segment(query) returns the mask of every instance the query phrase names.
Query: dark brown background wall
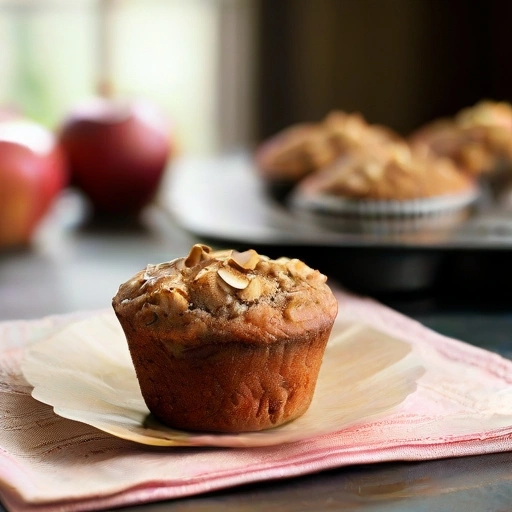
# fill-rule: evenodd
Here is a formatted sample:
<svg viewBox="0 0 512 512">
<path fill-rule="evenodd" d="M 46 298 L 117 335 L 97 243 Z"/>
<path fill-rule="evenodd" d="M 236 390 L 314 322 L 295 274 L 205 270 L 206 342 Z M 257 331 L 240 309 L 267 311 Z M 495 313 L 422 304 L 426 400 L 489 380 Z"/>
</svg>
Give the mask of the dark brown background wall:
<svg viewBox="0 0 512 512">
<path fill-rule="evenodd" d="M 386 124 L 405 134 L 425 122 L 439 116 L 448 115 L 483 98 L 512 100 L 512 0 L 259 0 L 257 107 L 257 138 L 262 139 L 294 122 L 320 119 L 332 108 L 361 112 L 369 121 Z"/>
</svg>

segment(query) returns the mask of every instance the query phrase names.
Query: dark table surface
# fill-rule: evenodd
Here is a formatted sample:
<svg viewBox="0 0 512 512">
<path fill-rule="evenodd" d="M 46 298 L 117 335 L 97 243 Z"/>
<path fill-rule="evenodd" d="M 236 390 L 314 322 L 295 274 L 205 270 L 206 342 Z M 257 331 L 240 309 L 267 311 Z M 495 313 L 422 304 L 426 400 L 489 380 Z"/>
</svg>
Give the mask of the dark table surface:
<svg viewBox="0 0 512 512">
<path fill-rule="evenodd" d="M 70 193 L 63 196 L 39 230 L 31 248 L 0 253 L 0 320 L 41 317 L 45 315 L 108 307 L 119 285 L 148 263 L 157 263 L 183 255 L 197 239 L 174 224 L 167 214 L 156 208 L 149 208 L 141 217 L 140 221 L 126 226 L 115 222 L 97 223 L 84 218 L 84 203 L 77 194 Z M 512 452 L 492 455 L 414 463 L 393 463 L 343 468 L 303 477 L 246 486 L 178 500 L 122 509 L 137 511 L 152 510 L 196 511 L 309 510 L 319 511 L 336 510 L 392 511 L 481 510 L 504 511 L 512 509 Z M 441 299 L 427 295 L 423 297 L 416 293 L 414 297 L 393 297 L 389 303 L 441 332 L 507 355 L 512 345 L 512 311 L 452 305 L 444 307 Z"/>
</svg>

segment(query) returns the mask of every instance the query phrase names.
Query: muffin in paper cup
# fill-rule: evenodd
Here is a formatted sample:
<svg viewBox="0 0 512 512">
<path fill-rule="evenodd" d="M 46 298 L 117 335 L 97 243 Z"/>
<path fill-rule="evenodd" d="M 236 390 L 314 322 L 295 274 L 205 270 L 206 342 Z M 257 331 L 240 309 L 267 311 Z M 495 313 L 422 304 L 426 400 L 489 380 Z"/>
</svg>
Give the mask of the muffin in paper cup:
<svg viewBox="0 0 512 512">
<path fill-rule="evenodd" d="M 467 172 L 475 176 L 501 174 L 503 170 L 512 168 L 512 105 L 505 102 L 497 102 L 486 100 L 461 110 L 454 117 L 437 119 L 421 127 L 410 135 L 408 140 L 412 147 L 426 151 L 436 156 L 449 158 Z"/>
<path fill-rule="evenodd" d="M 327 277 L 299 260 L 284 257 L 274 260 L 250 250 L 241 253 L 234 250 L 214 251 L 209 247 L 197 244 L 193 246 L 188 256 L 155 265 L 149 265 L 122 285 L 113 300 L 113 308 L 123 329 L 143 397 L 149 410 L 162 422 L 171 428 L 194 431 L 237 433 L 263 430 L 283 425 L 301 416 L 310 406 L 327 342 L 338 311 L 337 299 L 327 284 Z"/>
<path fill-rule="evenodd" d="M 331 163 L 337 157 L 335 148 L 330 142 L 327 131 L 318 123 L 304 123 L 290 126 L 262 143 L 256 150 L 254 156 L 257 171 L 268 193 L 276 199 L 280 200 L 284 199 L 297 183 L 305 176 Z"/>
<path fill-rule="evenodd" d="M 377 151 L 356 151 L 337 160 L 334 164 L 303 180 L 294 190 L 289 203 L 292 210 L 300 216 L 334 229 L 378 233 L 406 232 L 425 229 L 443 229 L 452 227 L 467 218 L 471 206 L 479 196 L 479 187 L 473 178 L 459 170 L 451 160 L 434 158 L 414 151 L 405 144 L 392 144 Z"/>
</svg>

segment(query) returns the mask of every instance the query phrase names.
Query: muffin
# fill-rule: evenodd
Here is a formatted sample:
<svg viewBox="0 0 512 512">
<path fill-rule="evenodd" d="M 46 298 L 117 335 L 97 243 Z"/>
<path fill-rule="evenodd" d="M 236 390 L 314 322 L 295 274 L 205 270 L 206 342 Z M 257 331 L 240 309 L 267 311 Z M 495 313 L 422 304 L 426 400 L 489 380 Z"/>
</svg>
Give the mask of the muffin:
<svg viewBox="0 0 512 512">
<path fill-rule="evenodd" d="M 304 123 L 291 126 L 281 131 L 261 144 L 255 152 L 255 161 L 258 172 L 269 192 L 274 196 L 279 199 L 285 196 L 295 184 L 308 174 L 330 163 L 337 157 L 336 147 L 331 143 L 323 126 L 312 123 Z"/>
<path fill-rule="evenodd" d="M 465 127 L 473 127 L 473 126 L 502 128 L 512 134 L 512 105 L 506 102 L 497 102 L 489 100 L 483 100 L 471 107 L 464 108 L 457 113 L 455 117 L 455 121 L 458 126 Z"/>
<path fill-rule="evenodd" d="M 326 277 L 297 259 L 281 258 L 274 260 L 253 251 L 213 251 L 205 245 L 194 245 L 187 256 L 156 265 L 149 265 L 120 287 L 113 301 L 113 307 L 125 334 L 143 397 L 150 411 L 164 423 L 173 428 L 193 431 L 232 432 L 256 431 L 277 426 L 295 419 L 307 410 L 311 402 L 324 352 L 337 311 L 337 301 L 326 283 Z"/>
<path fill-rule="evenodd" d="M 510 167 L 512 162 L 512 105 L 502 102 L 483 101 L 475 105 L 461 110 L 452 118 L 440 119 L 429 123 L 412 134 L 409 139 L 411 146 L 417 149 L 426 150 L 437 156 L 450 158 L 457 165 L 474 176 L 493 173 L 501 171 L 503 167 Z"/>
<path fill-rule="evenodd" d="M 403 142 L 402 137 L 390 128 L 376 124 L 369 124 L 360 113 L 355 113 L 349 114 L 342 111 L 332 111 L 327 115 L 323 121 L 323 125 L 327 131 L 329 139 L 336 149 L 339 156 L 362 149 L 370 150 L 377 149 L 390 143 L 398 143 Z"/>
<path fill-rule="evenodd" d="M 342 111 L 332 111 L 319 123 L 306 123 L 294 125 L 278 133 L 260 145 L 255 152 L 255 161 L 258 172 L 271 194 L 280 199 L 284 198 L 291 189 L 306 176 L 330 164 L 337 158 L 345 154 L 363 147 L 370 148 L 402 139 L 394 131 L 379 125 L 368 124 L 360 113 L 349 114 Z"/>
<path fill-rule="evenodd" d="M 319 215 L 312 218 L 325 221 L 328 226 L 347 228 L 347 219 L 354 225 L 386 230 L 420 227 L 426 225 L 442 225 L 449 219 L 464 217 L 468 206 L 478 196 L 478 188 L 473 178 L 461 172 L 450 159 L 437 158 L 412 150 L 406 143 L 393 143 L 371 151 L 363 150 L 353 152 L 339 159 L 330 166 L 302 181 L 292 196 L 291 205 L 296 211 Z"/>
</svg>

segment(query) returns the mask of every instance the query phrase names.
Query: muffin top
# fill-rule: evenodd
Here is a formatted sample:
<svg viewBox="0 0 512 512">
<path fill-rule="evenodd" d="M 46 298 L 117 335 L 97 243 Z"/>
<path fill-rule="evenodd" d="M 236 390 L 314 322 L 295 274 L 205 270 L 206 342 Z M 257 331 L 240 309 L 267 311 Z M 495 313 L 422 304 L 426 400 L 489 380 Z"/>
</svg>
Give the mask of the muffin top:
<svg viewBox="0 0 512 512">
<path fill-rule="evenodd" d="M 354 152 L 338 160 L 331 166 L 303 181 L 299 187 L 309 194 L 313 193 L 333 195 L 353 199 L 378 200 L 410 200 L 472 191 L 475 184 L 470 177 L 460 172 L 452 161 L 445 158 L 434 158 L 413 150 L 407 144 L 389 144 L 377 150 Z"/>
<path fill-rule="evenodd" d="M 512 105 L 506 102 L 497 102 L 489 100 L 483 100 L 473 106 L 462 109 L 455 115 L 455 123 L 461 127 L 473 127 L 477 126 L 490 127 L 500 127 L 507 130 L 512 134 Z"/>
<path fill-rule="evenodd" d="M 328 165 L 341 155 L 363 147 L 370 148 L 391 142 L 401 140 L 400 136 L 390 129 L 376 124 L 369 124 L 360 113 L 348 113 L 337 110 L 330 112 L 321 122 L 297 124 L 283 130 L 260 145 L 255 154 L 255 160 L 261 175 L 267 178 L 298 181 L 303 177 Z"/>
<path fill-rule="evenodd" d="M 348 113 L 337 110 L 329 113 L 322 122 L 332 143 L 336 146 L 338 153 L 343 153 L 363 148 L 370 149 L 377 148 L 388 143 L 401 142 L 402 138 L 390 128 L 381 125 L 368 123 L 360 113 Z"/>
<path fill-rule="evenodd" d="M 255 154 L 255 158 L 260 174 L 266 178 L 280 180 L 298 180 L 307 174 L 331 162 L 336 156 L 335 147 L 330 143 L 325 130 L 320 124 L 304 123 L 291 126 L 275 135 L 260 145 Z"/>
<path fill-rule="evenodd" d="M 284 338 L 292 338 L 329 327 L 337 314 L 337 301 L 326 283 L 327 277 L 297 259 L 281 258 L 273 260 L 252 250 L 238 252 L 234 250 L 216 251 L 205 245 L 194 245 L 187 256 L 156 265 L 149 265 L 120 287 L 112 302 L 116 314 L 130 324 L 134 331 L 147 330 L 169 337 L 182 343 L 194 345 L 209 342 L 235 341 L 268 344 Z"/>
<path fill-rule="evenodd" d="M 467 172 L 476 175 L 493 171 L 505 161 L 512 161 L 512 106 L 503 102 L 483 101 L 475 105 L 461 110 L 452 118 L 438 119 L 424 126 L 411 135 L 409 140 L 413 147 L 428 151 L 432 154 L 449 158 Z"/>
</svg>

